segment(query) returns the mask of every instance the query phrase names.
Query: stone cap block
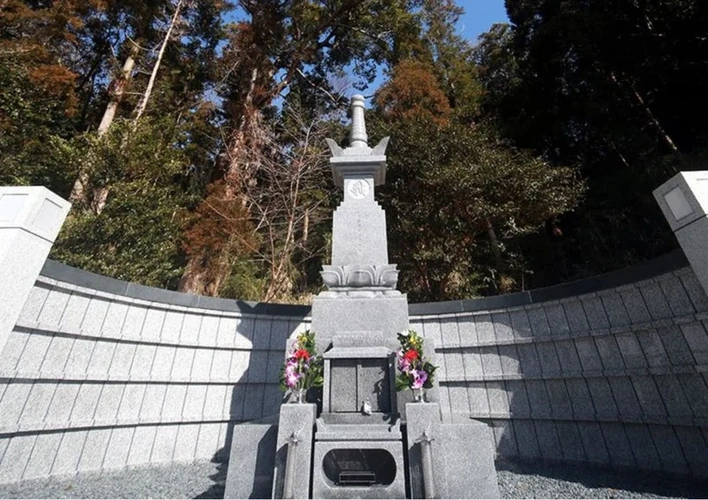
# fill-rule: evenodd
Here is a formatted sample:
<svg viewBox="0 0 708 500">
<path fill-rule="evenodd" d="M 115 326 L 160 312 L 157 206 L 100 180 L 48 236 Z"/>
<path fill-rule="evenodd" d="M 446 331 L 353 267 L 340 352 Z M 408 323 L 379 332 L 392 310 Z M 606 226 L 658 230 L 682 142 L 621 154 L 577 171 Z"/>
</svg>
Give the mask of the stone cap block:
<svg viewBox="0 0 708 500">
<path fill-rule="evenodd" d="M 655 190 L 653 194 L 673 232 L 708 214 L 708 171 L 693 171 L 691 172 L 681 172 L 670 179 Z"/>
<path fill-rule="evenodd" d="M 72 204 L 42 186 L 13 186 L 11 187 L 0 187 L 0 229 L 7 228 L 22 228 L 41 238 L 53 243 L 69 211 Z"/>
</svg>

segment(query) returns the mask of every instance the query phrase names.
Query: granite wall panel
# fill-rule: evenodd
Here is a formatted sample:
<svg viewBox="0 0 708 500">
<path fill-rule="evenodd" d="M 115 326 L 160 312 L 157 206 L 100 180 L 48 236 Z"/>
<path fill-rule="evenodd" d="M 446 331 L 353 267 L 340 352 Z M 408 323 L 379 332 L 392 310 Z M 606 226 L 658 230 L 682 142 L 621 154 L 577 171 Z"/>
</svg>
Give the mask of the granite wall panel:
<svg viewBox="0 0 708 500">
<path fill-rule="evenodd" d="M 452 404 L 444 410 L 488 422 L 494 429 L 498 455 L 570 460 L 706 476 L 708 470 L 699 457 L 708 455 L 708 383 L 708 300 L 689 267 L 679 269 L 629 283 L 537 304 L 499 309 L 414 317 L 410 321 L 424 323 L 427 332 L 442 332 L 442 343 L 437 350 L 444 360 L 438 372 L 442 391 L 447 388 Z"/>
<path fill-rule="evenodd" d="M 287 338 L 295 331 L 307 328 L 310 320 L 303 315 L 265 315 L 220 311 L 140 299 L 96 290 L 40 276 L 4 349 L 0 366 L 0 451 L 0 481 L 4 482 L 162 462 L 209 459 L 223 453 L 230 426 L 277 412 L 283 396 L 277 384 Z M 466 378 L 461 350 L 450 358 L 450 365 L 458 367 L 460 381 Z M 459 410 L 468 412 L 467 389 L 462 385 L 466 403 Z"/>
<path fill-rule="evenodd" d="M 287 338 L 310 327 L 306 309 L 222 301 L 194 298 L 171 303 L 161 292 L 142 287 L 139 294 L 130 295 L 131 284 L 89 287 L 95 277 L 61 281 L 49 276 L 39 278 L 3 351 L 0 376 L 0 482 L 23 479 L 160 462 L 208 459 L 225 454 L 231 426 L 276 412 L 284 397 L 277 386 Z M 528 294 L 529 304 L 516 299 L 490 310 L 462 305 L 463 312 L 447 312 L 438 305 L 427 314 L 418 306 L 409 324 L 436 344 L 441 410 L 447 415 L 467 415 L 492 425 L 499 456 L 592 462 L 706 476 L 705 456 L 708 452 L 708 299 L 689 267 L 680 267 L 628 283 L 599 277 L 597 283 L 611 283 L 593 291 L 581 284 L 576 295 L 551 290 Z"/>
</svg>

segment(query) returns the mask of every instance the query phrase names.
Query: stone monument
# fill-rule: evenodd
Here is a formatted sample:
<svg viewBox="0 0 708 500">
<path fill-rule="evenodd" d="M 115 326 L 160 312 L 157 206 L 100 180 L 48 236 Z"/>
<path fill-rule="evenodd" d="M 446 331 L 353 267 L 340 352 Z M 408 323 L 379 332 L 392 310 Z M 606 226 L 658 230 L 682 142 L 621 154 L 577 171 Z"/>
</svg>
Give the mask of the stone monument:
<svg viewBox="0 0 708 500">
<path fill-rule="evenodd" d="M 225 497 L 321 498 L 495 498 L 499 496 L 493 460 L 495 448 L 491 428 L 464 417 L 450 422 L 442 419 L 435 388 L 429 391 L 428 401 L 412 403 L 410 394 L 395 392 L 395 351 L 399 347 L 396 334 L 409 329 L 407 296 L 396 290 L 398 271 L 388 260 L 385 212 L 375 201 L 374 188 L 385 183 L 387 137 L 372 149 L 368 145 L 364 116 L 364 97 L 352 97 L 352 128 L 349 148 L 343 149 L 330 139 L 326 140 L 333 155 L 330 161 L 335 184 L 344 189 L 344 198 L 333 217 L 332 265 L 323 266 L 321 274 L 327 289 L 312 301 L 312 329 L 316 334 L 318 350 L 324 357 L 324 383 L 320 416 L 314 403 L 282 404 L 277 427 L 274 418 L 235 428 Z M 263 467 L 270 462 L 273 471 L 269 490 Z M 247 455 L 268 448 L 257 461 Z M 435 351 L 429 339 L 425 345 L 427 354 Z"/>
</svg>

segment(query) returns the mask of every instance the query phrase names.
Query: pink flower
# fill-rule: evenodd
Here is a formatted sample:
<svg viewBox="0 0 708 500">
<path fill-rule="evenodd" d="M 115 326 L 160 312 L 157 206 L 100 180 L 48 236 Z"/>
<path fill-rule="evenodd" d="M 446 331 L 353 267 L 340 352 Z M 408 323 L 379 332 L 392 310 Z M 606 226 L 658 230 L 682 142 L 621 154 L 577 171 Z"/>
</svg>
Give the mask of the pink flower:
<svg viewBox="0 0 708 500">
<path fill-rule="evenodd" d="M 407 372 L 410 368 L 410 361 L 404 358 L 399 358 L 398 363 L 398 368 L 403 372 Z"/>
<path fill-rule="evenodd" d="M 418 389 L 422 388 L 426 381 L 428 377 L 427 373 L 423 370 L 411 370 L 411 375 L 413 376 L 413 380 L 412 389 Z"/>
<path fill-rule="evenodd" d="M 299 377 L 296 373 L 292 373 L 288 374 L 286 372 L 285 381 L 287 386 L 291 389 L 295 388 L 299 380 Z"/>
</svg>

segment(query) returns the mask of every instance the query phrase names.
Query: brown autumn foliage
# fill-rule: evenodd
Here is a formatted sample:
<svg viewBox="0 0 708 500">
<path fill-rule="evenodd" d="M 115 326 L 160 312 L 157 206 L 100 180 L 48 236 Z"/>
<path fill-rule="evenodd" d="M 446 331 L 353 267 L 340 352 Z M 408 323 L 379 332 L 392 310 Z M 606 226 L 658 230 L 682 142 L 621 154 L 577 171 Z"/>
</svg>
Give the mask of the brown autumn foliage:
<svg viewBox="0 0 708 500">
<path fill-rule="evenodd" d="M 376 103 L 390 119 L 397 120 L 418 119 L 422 121 L 429 121 L 441 126 L 448 124 L 452 113 L 448 98 L 441 89 L 439 84 L 429 65 L 416 59 L 404 59 L 393 68 L 390 80 L 378 91 L 375 99 Z"/>
<path fill-rule="evenodd" d="M 184 249 L 189 260 L 190 273 L 185 273 L 183 280 L 196 276 L 204 288 L 198 292 L 211 296 L 216 295 L 228 273 L 233 259 L 241 259 L 255 252 L 258 247 L 257 237 L 249 218 L 248 212 L 241 200 L 228 195 L 225 182 L 217 181 L 209 185 L 207 195 L 193 212 L 184 217 Z M 180 282 L 180 287 L 185 285 Z"/>
</svg>

